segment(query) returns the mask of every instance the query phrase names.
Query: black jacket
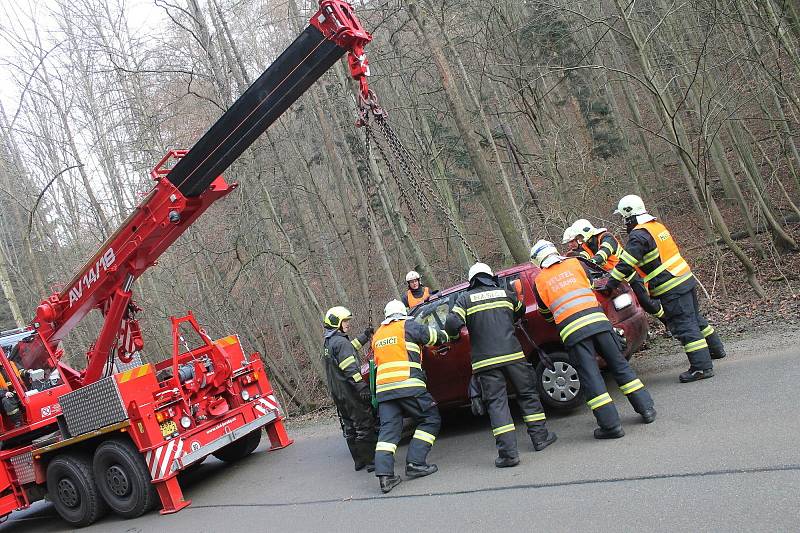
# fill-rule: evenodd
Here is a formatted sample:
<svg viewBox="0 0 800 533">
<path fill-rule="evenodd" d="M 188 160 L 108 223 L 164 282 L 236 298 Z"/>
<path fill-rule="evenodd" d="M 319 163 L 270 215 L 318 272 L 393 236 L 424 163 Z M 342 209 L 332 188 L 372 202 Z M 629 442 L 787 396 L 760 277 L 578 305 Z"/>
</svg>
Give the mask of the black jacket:
<svg viewBox="0 0 800 533">
<path fill-rule="evenodd" d="M 499 287 L 496 281 L 480 275 L 473 283 L 468 290 L 458 296 L 454 306 L 447 318 L 446 331 L 452 337 L 457 337 L 462 326 L 466 325 L 470 335 L 472 368 L 475 373 L 525 360 L 525 356 L 521 346 L 515 335 L 515 320 L 524 316 L 525 308 L 513 292 Z"/>
<path fill-rule="evenodd" d="M 363 381 L 360 371 L 360 362 L 356 350 L 365 344 L 369 340 L 362 334 L 351 341 L 347 335 L 337 329 L 326 328 L 323 350 L 323 361 L 325 368 L 328 386 L 335 401 L 346 401 L 369 385 Z"/>
</svg>

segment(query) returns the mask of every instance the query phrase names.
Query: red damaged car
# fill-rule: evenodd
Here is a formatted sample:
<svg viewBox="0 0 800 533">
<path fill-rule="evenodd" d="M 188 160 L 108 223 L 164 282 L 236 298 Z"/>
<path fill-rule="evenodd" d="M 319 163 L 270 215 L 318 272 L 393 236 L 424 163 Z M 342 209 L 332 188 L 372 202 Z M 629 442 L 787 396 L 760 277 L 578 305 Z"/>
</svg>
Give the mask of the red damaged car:
<svg viewBox="0 0 800 533">
<path fill-rule="evenodd" d="M 517 336 L 529 361 L 536 367 L 537 386 L 542 402 L 550 408 L 570 410 L 583 401 L 577 371 L 571 364 L 555 326 L 545 321 L 538 312 L 533 292 L 533 281 L 541 270 L 530 262 L 497 272 L 501 286 L 521 294 L 526 307 L 526 320 L 521 323 L 524 330 L 517 328 Z M 427 375 L 428 389 L 443 410 L 470 404 L 468 392 L 471 374 L 469 333 L 464 326 L 459 339 L 438 347 L 424 347 L 422 364 Z M 595 294 L 615 328 L 624 330 L 627 346 L 625 353 L 627 359 L 642 347 L 647 337 L 648 325 L 646 314 L 627 284 L 623 284 L 610 295 Z M 467 282 L 441 291 L 411 311 L 414 320 L 444 329 L 444 322 L 458 295 L 468 287 Z M 605 272 L 598 268 L 590 277 L 602 284 Z M 540 349 L 552 360 L 553 368 L 548 368 L 540 358 Z M 598 359 L 602 369 L 605 364 L 602 359 Z"/>
</svg>

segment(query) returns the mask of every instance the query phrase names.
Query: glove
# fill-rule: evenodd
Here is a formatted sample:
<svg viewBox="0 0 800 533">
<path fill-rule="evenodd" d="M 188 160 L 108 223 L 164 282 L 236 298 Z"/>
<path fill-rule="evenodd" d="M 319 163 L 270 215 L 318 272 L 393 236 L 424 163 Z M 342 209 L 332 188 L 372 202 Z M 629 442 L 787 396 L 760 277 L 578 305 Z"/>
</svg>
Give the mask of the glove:
<svg viewBox="0 0 800 533">
<path fill-rule="evenodd" d="M 480 397 L 472 397 L 471 400 L 471 411 L 474 416 L 482 416 L 486 414 L 485 405 Z"/>
<path fill-rule="evenodd" d="M 361 400 L 365 402 L 366 403 L 370 403 L 372 398 L 370 387 L 365 384 L 364 385 L 364 386 L 359 389 L 358 393 Z"/>
<path fill-rule="evenodd" d="M 374 329 L 372 326 L 370 326 L 366 328 L 363 333 L 365 337 L 369 340 L 373 335 L 375 330 Z"/>
<path fill-rule="evenodd" d="M 627 348 L 627 339 L 624 330 L 620 328 L 615 327 L 614 330 L 616 340 L 621 352 L 624 353 Z"/>
</svg>

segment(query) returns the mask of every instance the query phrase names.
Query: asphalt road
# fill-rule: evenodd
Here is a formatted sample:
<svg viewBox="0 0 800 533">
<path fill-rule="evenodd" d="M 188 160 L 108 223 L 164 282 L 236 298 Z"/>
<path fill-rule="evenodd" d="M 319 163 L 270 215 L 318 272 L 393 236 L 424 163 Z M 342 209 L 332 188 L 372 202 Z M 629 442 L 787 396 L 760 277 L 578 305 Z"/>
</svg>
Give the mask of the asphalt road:
<svg viewBox="0 0 800 533">
<path fill-rule="evenodd" d="M 778 335 L 769 334 L 728 343 L 729 357 L 716 365 L 716 378 L 692 384 L 678 384 L 677 375 L 687 364 L 676 348 L 670 355 L 638 358 L 635 365 L 654 397 L 659 415 L 656 423 L 644 426 L 617 390 L 611 390 L 625 423 L 626 437 L 612 441 L 595 441 L 591 434 L 595 422 L 586 408 L 565 416 L 551 416 L 548 421 L 560 440 L 544 452 L 533 452 L 520 423 L 517 430 L 522 462 L 517 468 L 499 470 L 493 466 L 494 446 L 487 420 L 463 416 L 449 417 L 429 459 L 439 465 L 440 472 L 430 477 L 403 482 L 388 495 L 380 494 L 375 476 L 355 471 L 335 421 L 292 429 L 295 444 L 272 454 L 260 451 L 231 467 L 211 459 L 182 482 L 192 506 L 174 515 L 160 516 L 155 512 L 127 522 L 110 515 L 85 531 L 121 532 L 156 531 L 192 532 L 341 531 L 345 529 L 419 531 L 496 531 L 500 530 L 595 531 L 665 530 L 672 531 L 797 531 L 800 527 L 800 385 L 800 332 Z M 39 503 L 0 526 L 0 531 L 31 532 L 63 531 L 64 526 L 49 503 Z"/>
</svg>

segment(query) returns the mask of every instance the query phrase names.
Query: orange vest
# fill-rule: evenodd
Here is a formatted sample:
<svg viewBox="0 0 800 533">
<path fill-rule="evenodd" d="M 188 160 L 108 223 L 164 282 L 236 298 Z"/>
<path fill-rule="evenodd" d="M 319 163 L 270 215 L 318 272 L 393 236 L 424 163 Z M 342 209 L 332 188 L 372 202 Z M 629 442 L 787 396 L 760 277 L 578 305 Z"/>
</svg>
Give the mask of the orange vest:
<svg viewBox="0 0 800 533">
<path fill-rule="evenodd" d="M 609 272 L 614 269 L 620 260 L 618 256 L 612 253 L 608 255 L 606 262 L 600 267 Z M 590 248 L 586 242 L 582 242 L 581 247 L 589 254 L 589 258 L 593 257 L 597 253 Z M 602 242 L 602 238 L 606 232 L 597 236 L 598 248 L 598 253 Z M 619 246 L 619 242 L 617 242 L 618 248 Z M 618 239 L 614 238 L 615 242 Z"/>
<path fill-rule="evenodd" d="M 678 247 L 667 228 L 658 221 L 653 220 L 636 226 L 634 229 L 644 229 L 651 235 L 657 246 L 657 255 L 651 252 L 643 257 L 639 264 L 642 269 L 646 273 L 643 278 L 646 283 L 665 271 L 669 272 L 673 277 L 677 278 L 692 273 L 689 266 L 680 253 Z M 660 261 L 660 265 L 655 268 L 648 268 L 648 265 L 657 257 Z M 659 293 L 659 287 L 652 287 L 653 295 Z M 667 282 L 661 285 L 666 285 L 671 282 Z"/>
<path fill-rule="evenodd" d="M 421 352 L 418 345 L 405 342 L 405 320 L 397 320 L 380 326 L 373 336 L 372 345 L 376 369 L 376 385 L 379 389 L 381 385 L 404 381 L 410 378 L 412 368 L 421 369 L 421 363 L 410 360 L 409 349 L 417 353 Z"/>
<path fill-rule="evenodd" d="M 415 297 L 410 289 L 407 291 L 408 307 L 412 308 L 422 303 L 430 296 L 430 292 L 428 287 L 424 287 L 422 296 L 419 298 Z"/>
<path fill-rule="evenodd" d="M 0 388 L 4 389 L 9 390 L 11 385 L 10 380 L 7 381 L 5 377 L 1 371 L 0 374 Z M 16 364 L 12 361 L 10 361 L 10 365 L 11 365 L 14 372 L 18 378 L 21 377 L 21 373 L 19 369 Z"/>
<path fill-rule="evenodd" d="M 560 324 L 576 313 L 586 310 L 599 307 L 599 303 L 591 287 L 589 279 L 579 261 L 572 257 L 541 270 L 535 281 L 537 290 L 542 300 L 552 314 L 556 324 Z"/>
</svg>

